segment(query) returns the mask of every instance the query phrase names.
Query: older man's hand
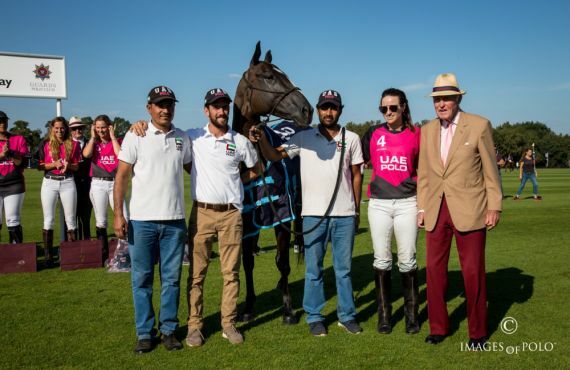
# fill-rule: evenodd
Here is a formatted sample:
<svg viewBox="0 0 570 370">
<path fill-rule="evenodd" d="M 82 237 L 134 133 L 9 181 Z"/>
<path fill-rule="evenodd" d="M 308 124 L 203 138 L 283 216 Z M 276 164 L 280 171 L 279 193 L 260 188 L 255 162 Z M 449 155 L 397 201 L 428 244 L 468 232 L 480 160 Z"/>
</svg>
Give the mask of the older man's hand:
<svg viewBox="0 0 570 370">
<path fill-rule="evenodd" d="M 494 228 L 499 223 L 500 217 L 500 211 L 494 210 L 490 210 L 488 211 L 487 211 L 485 223 L 487 227 L 487 230 L 490 230 Z"/>
</svg>

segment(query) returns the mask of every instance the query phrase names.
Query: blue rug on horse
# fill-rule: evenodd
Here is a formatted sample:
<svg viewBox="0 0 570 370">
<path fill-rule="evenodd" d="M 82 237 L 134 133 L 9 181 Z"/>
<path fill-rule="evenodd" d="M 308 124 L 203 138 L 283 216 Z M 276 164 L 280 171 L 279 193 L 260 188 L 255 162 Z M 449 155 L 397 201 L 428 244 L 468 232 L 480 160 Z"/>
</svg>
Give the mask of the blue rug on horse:
<svg viewBox="0 0 570 370">
<path fill-rule="evenodd" d="M 244 207 L 242 212 L 243 226 L 243 239 L 259 234 L 260 230 L 272 228 L 280 224 L 293 221 L 296 217 L 294 211 L 294 199 L 301 198 L 294 195 L 300 189 L 299 168 L 298 161 L 287 159 L 276 162 L 268 161 L 262 158 L 265 164 L 265 169 L 264 173 L 266 186 L 264 186 L 263 180 L 259 178 L 244 185 Z M 265 133 L 273 147 L 278 147 L 299 129 L 292 122 L 283 121 L 272 128 L 264 127 Z M 270 201 L 277 212 L 272 211 Z"/>
</svg>

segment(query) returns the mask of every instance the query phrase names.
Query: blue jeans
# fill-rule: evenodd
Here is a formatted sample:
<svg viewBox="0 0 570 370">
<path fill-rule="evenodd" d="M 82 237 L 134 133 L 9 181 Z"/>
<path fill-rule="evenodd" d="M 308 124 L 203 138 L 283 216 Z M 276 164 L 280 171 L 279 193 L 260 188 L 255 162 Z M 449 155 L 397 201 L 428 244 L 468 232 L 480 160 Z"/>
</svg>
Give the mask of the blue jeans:
<svg viewBox="0 0 570 370">
<path fill-rule="evenodd" d="M 178 325 L 178 312 L 180 292 L 180 284 L 182 261 L 187 231 L 185 219 L 168 221 L 130 221 L 128 234 L 129 250 L 131 261 L 131 274 L 136 330 L 138 339 L 149 339 L 155 322 L 155 315 L 152 303 L 154 272 L 154 262 L 158 252 L 160 257 L 161 297 L 159 319 L 159 331 L 165 335 L 170 335 L 175 331 Z"/>
<path fill-rule="evenodd" d="M 331 241 L 333 254 L 333 266 L 335 274 L 338 300 L 337 307 L 337 315 L 340 322 L 355 319 L 356 311 L 354 302 L 351 275 L 351 268 L 355 229 L 355 216 L 346 217 L 330 217 L 324 220 L 318 228 L 304 237 L 305 249 L 305 260 L 306 268 L 303 303 L 303 307 L 307 315 L 306 322 L 311 323 L 325 320 L 321 314 L 326 302 L 323 280 L 323 262 L 328 242 Z M 303 217 L 303 230 L 309 230 L 319 221 L 320 217 Z"/>
<path fill-rule="evenodd" d="M 538 184 L 536 178 L 536 176 L 534 172 L 523 172 L 521 183 L 517 191 L 516 196 L 520 196 L 525 186 L 527 181 L 529 180 L 532 182 L 533 186 L 533 193 L 534 195 L 538 195 Z"/>
</svg>

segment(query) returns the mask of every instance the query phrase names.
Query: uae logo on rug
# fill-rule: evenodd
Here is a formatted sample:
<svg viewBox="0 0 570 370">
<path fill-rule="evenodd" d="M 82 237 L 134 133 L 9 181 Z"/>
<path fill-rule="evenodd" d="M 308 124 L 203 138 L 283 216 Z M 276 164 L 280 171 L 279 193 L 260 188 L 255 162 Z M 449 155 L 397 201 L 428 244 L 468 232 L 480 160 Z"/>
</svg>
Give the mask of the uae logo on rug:
<svg viewBox="0 0 570 370">
<path fill-rule="evenodd" d="M 53 72 L 49 70 L 49 66 L 45 66 L 43 63 L 39 65 L 35 65 L 35 71 L 34 69 L 35 77 L 40 79 L 43 81 L 50 78 L 50 74 Z"/>
</svg>

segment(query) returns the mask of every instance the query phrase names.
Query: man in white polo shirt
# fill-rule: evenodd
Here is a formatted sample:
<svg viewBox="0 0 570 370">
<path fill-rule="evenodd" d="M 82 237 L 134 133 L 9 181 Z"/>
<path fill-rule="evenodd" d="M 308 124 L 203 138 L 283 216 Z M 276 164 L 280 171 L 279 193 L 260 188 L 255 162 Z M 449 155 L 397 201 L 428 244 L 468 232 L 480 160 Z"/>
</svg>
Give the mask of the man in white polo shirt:
<svg viewBox="0 0 570 370">
<path fill-rule="evenodd" d="M 217 234 L 222 274 L 224 280 L 221 307 L 221 323 L 224 337 L 234 344 L 243 343 L 243 337 L 235 326 L 239 293 L 239 279 L 242 231 L 242 220 L 241 215 L 243 196 L 242 177 L 245 182 L 254 178 L 257 168 L 257 155 L 250 141 L 242 135 L 229 128 L 228 121 L 231 99 L 227 93 L 221 89 L 211 89 L 205 95 L 204 113 L 208 119 L 207 126 L 186 131 L 192 141 L 194 162 L 191 177 L 192 196 L 194 203 L 189 222 L 189 233 L 191 240 L 191 283 L 189 299 L 189 314 L 187 344 L 191 346 L 201 346 L 203 342 L 203 288 L 212 248 L 212 238 Z M 242 161 L 249 170 L 240 176 L 240 165 Z"/>
<path fill-rule="evenodd" d="M 159 324 L 158 328 L 162 335 L 162 342 L 168 351 L 181 349 L 182 345 L 174 335 L 179 322 L 177 317 L 179 304 L 181 269 L 186 235 L 183 170 L 190 172 L 192 154 L 190 141 L 187 135 L 172 124 L 176 100 L 174 92 L 166 86 L 157 86 L 149 92 L 147 100 L 147 110 L 151 117 L 146 136 L 139 136 L 129 132 L 125 137 L 118 157 L 120 161 L 115 179 L 114 192 L 114 204 L 123 204 L 129 180 L 132 174 L 132 184 L 130 206 L 130 220 L 128 227 L 121 207 L 115 207 L 115 215 L 114 226 L 117 237 L 124 238 L 128 231 L 129 250 L 132 266 L 131 273 L 136 329 L 138 341 L 134 351 L 139 354 L 151 351 L 154 346 L 152 335 L 155 319 L 152 301 L 155 256 L 159 253 L 160 259 L 161 298 Z"/>
<path fill-rule="evenodd" d="M 189 298 L 189 314 L 187 344 L 192 347 L 198 347 L 204 344 L 203 327 L 203 288 L 212 249 L 213 237 L 217 235 L 222 274 L 224 281 L 221 306 L 221 323 L 223 331 L 222 335 L 233 344 L 243 343 L 243 336 L 235 326 L 237 314 L 237 301 L 239 294 L 239 278 L 242 230 L 242 220 L 241 215 L 243 196 L 242 182 L 248 182 L 255 178 L 260 169 L 257 159 L 257 155 L 250 141 L 242 135 L 229 128 L 228 121 L 231 98 L 224 90 L 217 88 L 208 91 L 205 96 L 204 113 L 209 120 L 205 127 L 187 130 L 186 133 L 192 141 L 193 164 L 191 174 L 191 192 L 194 202 L 189 222 L 190 256 L 190 272 L 188 280 Z M 139 121 L 130 129 L 138 135 L 144 135 L 145 123 Z M 240 174 L 241 162 L 249 169 Z"/>
<path fill-rule="evenodd" d="M 304 236 L 306 269 L 303 304 L 311 334 L 315 336 L 325 336 L 327 332 L 321 312 L 326 303 L 323 280 L 323 262 L 328 242 L 331 241 L 333 252 L 333 267 L 335 272 L 338 301 L 337 308 L 338 324 L 350 333 L 357 334 L 362 331 L 356 320 L 356 311 L 353 296 L 351 277 L 351 264 L 355 230 L 358 229 L 362 179 L 360 168 L 363 161 L 359 135 L 341 128 L 338 123 L 343 107 L 340 94 L 333 90 L 325 90 L 319 97 L 317 108 L 320 123 L 319 127 L 299 132 L 292 136 L 286 144 L 274 149 L 269 143 L 262 130 L 254 128 L 250 129 L 250 140 L 260 142 L 263 156 L 273 161 L 299 156 L 301 160 L 301 178 L 303 230 L 311 231 Z M 334 190 L 338 173 L 341 151 L 344 146 L 345 150 L 342 167 L 342 178 L 333 208 L 329 215 L 316 227 L 325 214 Z"/>
</svg>

